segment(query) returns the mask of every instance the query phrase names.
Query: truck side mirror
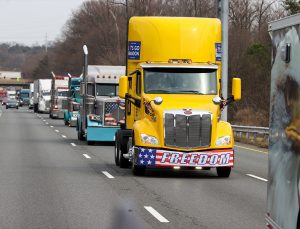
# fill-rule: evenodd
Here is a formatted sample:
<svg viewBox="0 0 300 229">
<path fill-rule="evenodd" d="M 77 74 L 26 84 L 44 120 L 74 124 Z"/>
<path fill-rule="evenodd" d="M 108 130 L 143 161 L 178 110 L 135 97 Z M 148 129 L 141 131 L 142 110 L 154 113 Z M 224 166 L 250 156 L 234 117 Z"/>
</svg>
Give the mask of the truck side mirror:
<svg viewBox="0 0 300 229">
<path fill-rule="evenodd" d="M 80 90 L 80 95 L 83 96 L 85 95 L 85 84 L 83 83 L 81 83 Z"/>
<path fill-rule="evenodd" d="M 128 77 L 126 76 L 121 76 L 119 79 L 119 95 L 121 98 L 125 98 L 125 96 L 128 92 Z"/>
<path fill-rule="evenodd" d="M 234 98 L 234 101 L 237 101 L 241 99 L 241 79 L 239 78 L 233 78 L 232 81 L 232 94 Z"/>
</svg>

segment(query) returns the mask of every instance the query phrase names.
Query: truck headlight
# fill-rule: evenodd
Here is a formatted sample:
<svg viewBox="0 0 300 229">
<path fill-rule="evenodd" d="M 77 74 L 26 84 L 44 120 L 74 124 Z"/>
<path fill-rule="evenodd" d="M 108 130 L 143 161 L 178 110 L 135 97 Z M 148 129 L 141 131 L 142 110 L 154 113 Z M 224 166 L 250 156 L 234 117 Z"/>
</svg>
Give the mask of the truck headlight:
<svg viewBox="0 0 300 229">
<path fill-rule="evenodd" d="M 224 136 L 217 139 L 216 144 L 216 146 L 220 146 L 227 145 L 231 143 L 231 138 L 228 134 L 228 136 Z"/>
<path fill-rule="evenodd" d="M 144 143 L 155 145 L 158 145 L 159 143 L 158 139 L 152 136 L 145 134 L 141 134 L 141 141 Z"/>
</svg>

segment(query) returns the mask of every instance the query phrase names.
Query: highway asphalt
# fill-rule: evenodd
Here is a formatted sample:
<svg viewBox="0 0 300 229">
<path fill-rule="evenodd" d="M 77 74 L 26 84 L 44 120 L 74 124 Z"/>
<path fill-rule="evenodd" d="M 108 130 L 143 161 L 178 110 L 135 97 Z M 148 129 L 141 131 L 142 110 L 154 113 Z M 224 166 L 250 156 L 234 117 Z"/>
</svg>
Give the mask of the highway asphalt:
<svg viewBox="0 0 300 229">
<path fill-rule="evenodd" d="M 148 171 L 145 177 L 134 177 L 130 169 L 122 169 L 114 165 L 114 148 L 112 143 L 98 143 L 92 147 L 83 142 L 78 141 L 75 128 L 65 126 L 62 120 L 49 119 L 49 114 L 36 114 L 24 107 L 18 110 L 13 109 L 5 110 L 3 106 L 0 112 L 0 228 L 6 229 L 15 228 L 25 229 L 46 228 L 74 228 L 78 229 L 99 228 L 128 229 L 143 228 L 222 228 L 235 229 L 264 228 L 265 222 L 264 217 L 265 213 L 267 186 L 267 150 L 244 144 L 236 144 L 235 167 L 232 171 L 230 178 L 218 178 L 215 170 L 205 171 Z"/>
</svg>

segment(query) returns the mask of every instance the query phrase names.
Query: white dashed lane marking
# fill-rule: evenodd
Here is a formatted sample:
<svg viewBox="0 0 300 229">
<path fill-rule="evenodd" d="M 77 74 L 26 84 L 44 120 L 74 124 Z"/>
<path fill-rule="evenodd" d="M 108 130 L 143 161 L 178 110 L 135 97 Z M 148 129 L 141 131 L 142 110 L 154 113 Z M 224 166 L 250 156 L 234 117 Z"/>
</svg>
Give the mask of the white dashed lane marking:
<svg viewBox="0 0 300 229">
<path fill-rule="evenodd" d="M 159 221 L 163 223 L 168 223 L 169 221 L 158 212 L 153 208 L 150 206 L 144 206 L 145 209 L 151 214 Z"/>
<path fill-rule="evenodd" d="M 84 157 L 88 159 L 92 159 L 91 158 L 88 154 L 83 154 Z"/>
<path fill-rule="evenodd" d="M 113 179 L 115 177 L 113 176 L 109 173 L 106 171 L 102 171 L 103 174 L 110 179 Z"/>
<path fill-rule="evenodd" d="M 74 147 L 76 147 L 76 144 L 74 143 L 69 143 Z"/>
<path fill-rule="evenodd" d="M 252 174 L 245 174 L 248 176 L 262 181 L 267 182 L 268 180 L 264 178 L 262 178 Z"/>
</svg>

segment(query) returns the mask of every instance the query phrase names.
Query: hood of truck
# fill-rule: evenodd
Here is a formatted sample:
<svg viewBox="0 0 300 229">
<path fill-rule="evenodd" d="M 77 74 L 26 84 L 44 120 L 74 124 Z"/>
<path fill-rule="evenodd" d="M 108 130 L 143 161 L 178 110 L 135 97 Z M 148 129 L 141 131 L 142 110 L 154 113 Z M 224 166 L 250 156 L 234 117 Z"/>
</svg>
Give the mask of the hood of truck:
<svg viewBox="0 0 300 229">
<path fill-rule="evenodd" d="M 175 149 L 177 147 L 168 147 L 164 144 L 166 131 L 165 128 L 165 114 L 179 114 L 188 116 L 197 115 L 204 115 L 211 118 L 211 142 L 207 148 L 213 146 L 216 140 L 217 136 L 217 125 L 219 120 L 220 112 L 220 106 L 213 103 L 213 99 L 217 95 L 198 95 L 190 94 L 186 95 L 178 94 L 165 94 L 161 95 L 157 94 L 149 94 L 143 96 L 141 101 L 144 105 L 141 107 L 145 107 L 145 111 L 139 112 L 141 113 L 145 112 L 143 116 L 139 117 L 141 119 L 134 123 L 135 134 L 139 135 L 144 134 L 158 138 L 159 143 L 156 147 Z M 163 102 L 159 105 L 156 105 L 153 100 L 158 96 L 162 98 Z M 183 147 L 183 150 L 191 150 L 187 148 Z M 195 147 L 200 150 L 204 147 Z M 149 101 L 151 102 L 149 107 Z"/>
<path fill-rule="evenodd" d="M 98 101 L 109 102 L 114 102 L 124 100 L 119 97 L 117 96 L 112 97 L 102 96 L 96 96 L 96 100 Z"/>
<path fill-rule="evenodd" d="M 43 99 L 46 101 L 50 101 L 51 97 L 52 96 L 43 96 Z"/>
</svg>

